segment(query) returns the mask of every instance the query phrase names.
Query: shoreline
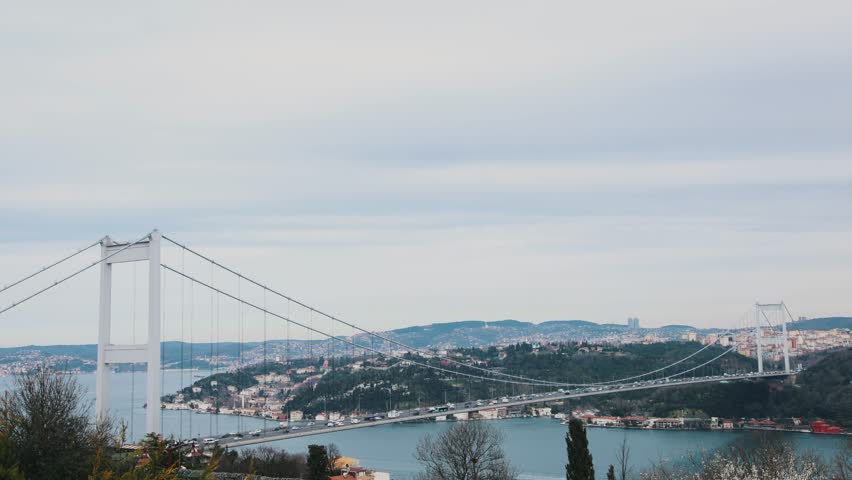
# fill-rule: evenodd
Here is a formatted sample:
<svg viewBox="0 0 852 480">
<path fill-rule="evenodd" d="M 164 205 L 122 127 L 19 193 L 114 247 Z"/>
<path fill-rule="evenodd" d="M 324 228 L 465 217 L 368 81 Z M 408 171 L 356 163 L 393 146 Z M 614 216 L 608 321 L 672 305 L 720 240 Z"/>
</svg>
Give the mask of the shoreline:
<svg viewBox="0 0 852 480">
<path fill-rule="evenodd" d="M 749 431 L 775 432 L 794 433 L 812 434 L 812 435 L 833 437 L 834 436 L 851 436 L 852 432 L 821 433 L 806 429 L 780 428 L 762 428 L 748 427 L 729 429 L 697 428 L 666 428 L 610 426 L 589 424 L 585 424 L 586 428 L 627 430 L 648 431 L 676 431 L 699 432 L 726 432 L 737 433 Z"/>
<path fill-rule="evenodd" d="M 584 424 L 587 428 L 621 430 L 642 431 L 664 431 L 687 432 L 713 432 L 740 433 L 750 431 L 776 432 L 809 434 L 817 436 L 835 437 L 840 436 L 852 436 L 852 432 L 821 433 L 806 429 L 780 428 L 763 428 L 747 427 L 731 429 L 696 428 L 664 428 L 611 426 L 588 424 Z M 442 421 L 432 421 L 428 419 L 413 419 L 407 422 L 399 422 L 412 424 L 419 423 L 447 423 L 461 421 L 500 421 L 522 419 L 531 419 L 548 420 L 553 422 L 557 421 L 562 425 L 563 419 L 551 417 L 540 417 L 528 415 L 512 417 L 466 419 L 462 420 L 454 419 L 449 419 Z M 284 423 L 285 422 L 274 418 L 252 415 L 244 415 L 236 413 L 219 413 L 188 409 L 172 409 L 164 408 L 161 410 L 176 411 L 185 411 L 200 415 L 214 415 L 226 417 L 254 418 L 260 421 Z M 297 425 L 316 420 L 298 420 L 300 421 L 289 422 Z"/>
</svg>

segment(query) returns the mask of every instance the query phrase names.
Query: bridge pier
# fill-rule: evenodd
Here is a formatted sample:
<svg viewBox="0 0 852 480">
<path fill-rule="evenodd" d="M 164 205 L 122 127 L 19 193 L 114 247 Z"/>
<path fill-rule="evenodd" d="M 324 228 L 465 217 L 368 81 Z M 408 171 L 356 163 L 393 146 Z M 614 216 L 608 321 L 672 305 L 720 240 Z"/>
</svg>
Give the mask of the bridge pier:
<svg viewBox="0 0 852 480">
<path fill-rule="evenodd" d="M 110 379 L 111 364 L 126 363 L 143 363 L 147 364 L 146 385 L 146 431 L 161 434 L 160 418 L 161 392 L 161 298 L 160 280 L 161 272 L 161 234 L 155 229 L 147 239 L 130 246 L 113 242 L 108 236 L 101 243 L 102 259 L 100 277 L 99 323 L 96 380 L 96 413 L 99 418 L 105 418 L 109 413 L 109 404 L 108 400 Z M 144 344 L 118 345 L 111 343 L 111 318 L 112 265 L 116 263 L 134 262 L 148 261 L 149 267 L 148 290 L 148 317 L 147 340 Z"/>
<path fill-rule="evenodd" d="M 790 374 L 789 341 L 789 334 L 787 326 L 787 320 L 784 314 L 786 308 L 783 301 L 778 303 L 768 304 L 755 303 L 755 338 L 758 366 L 758 373 L 764 373 L 763 347 L 766 345 L 775 345 L 781 347 L 784 363 L 784 372 Z M 779 312 L 778 318 L 781 328 L 780 335 L 764 336 L 763 327 L 761 322 L 761 318 L 765 318 L 769 327 L 773 328 L 773 333 L 776 325 L 772 325 L 766 312 Z"/>
</svg>

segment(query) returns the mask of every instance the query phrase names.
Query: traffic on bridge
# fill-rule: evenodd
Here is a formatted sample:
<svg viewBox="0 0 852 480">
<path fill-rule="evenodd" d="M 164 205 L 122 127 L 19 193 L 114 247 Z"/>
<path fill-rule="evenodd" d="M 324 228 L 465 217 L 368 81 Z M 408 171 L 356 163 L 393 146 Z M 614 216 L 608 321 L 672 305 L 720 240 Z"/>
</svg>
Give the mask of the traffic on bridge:
<svg viewBox="0 0 852 480">
<path fill-rule="evenodd" d="M 666 378 L 657 380 L 639 381 L 628 384 L 616 384 L 579 388 L 571 390 L 561 389 L 546 393 L 514 396 L 488 400 L 479 400 L 456 404 L 450 403 L 431 407 L 358 415 L 331 421 L 314 421 L 282 422 L 277 426 L 265 429 L 257 429 L 247 432 L 232 432 L 217 438 L 192 439 L 184 442 L 202 446 L 237 447 L 308 436 L 403 422 L 419 421 L 452 415 L 473 413 L 486 409 L 501 407 L 507 408 L 600 395 L 657 388 L 786 376 L 796 374 L 799 370 L 788 373 L 783 371 L 752 372 L 741 374 L 729 374 L 699 377 L 679 378 Z"/>
</svg>

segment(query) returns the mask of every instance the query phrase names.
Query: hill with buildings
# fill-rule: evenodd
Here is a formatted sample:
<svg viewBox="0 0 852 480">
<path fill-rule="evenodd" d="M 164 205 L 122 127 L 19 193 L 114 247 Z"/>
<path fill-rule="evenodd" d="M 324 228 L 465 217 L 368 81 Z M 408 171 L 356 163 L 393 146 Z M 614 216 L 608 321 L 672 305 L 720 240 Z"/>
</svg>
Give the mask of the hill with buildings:
<svg viewBox="0 0 852 480">
<path fill-rule="evenodd" d="M 193 386 L 166 397 L 167 408 L 224 409 L 222 413 L 239 412 L 243 414 L 278 417 L 292 410 L 308 415 L 331 412 L 348 415 L 354 412 L 380 412 L 453 402 L 459 404 L 498 397 L 540 393 L 536 387 L 525 385 L 502 385 L 422 368 L 404 361 L 374 355 L 370 357 L 302 360 L 290 364 L 254 365 L 229 373 L 221 373 L 196 381 Z M 802 357 L 806 370 L 791 379 L 760 379 L 648 390 L 580 398 L 570 402 L 549 404 L 555 411 L 590 410 L 621 417 L 784 418 L 824 419 L 852 427 L 852 383 L 852 348 L 843 348 Z M 462 363 L 476 364 L 507 373 L 558 382 L 595 382 L 627 377 L 659 368 L 700 349 L 702 345 L 692 342 L 601 346 L 553 343 L 540 346 L 527 343 L 498 347 L 449 350 L 447 354 Z M 718 363 L 700 368 L 695 375 L 716 375 L 726 372 L 755 370 L 756 360 L 731 352 Z M 707 351 L 678 365 L 671 373 L 696 367 L 725 350 L 720 347 L 710 347 Z M 417 361 L 445 365 L 438 360 L 419 357 Z"/>
<path fill-rule="evenodd" d="M 817 318 L 800 320 L 794 323 L 788 324 L 790 327 L 794 327 L 801 330 L 818 330 L 823 331 L 841 328 L 842 329 L 852 329 L 852 317 L 827 317 L 823 318 Z"/>
<path fill-rule="evenodd" d="M 581 342 L 604 344 L 656 343 L 677 340 L 694 340 L 723 332 L 719 329 L 700 329 L 687 325 L 669 325 L 657 328 L 635 328 L 617 324 L 601 324 L 584 320 L 558 320 L 535 323 L 509 319 L 496 321 L 463 321 L 406 327 L 385 332 L 388 337 L 416 348 L 446 349 L 480 347 L 520 343 Z M 165 369 L 190 368 L 205 370 L 212 368 L 230 368 L 262 361 L 316 357 L 328 349 L 328 340 L 294 340 L 270 339 L 265 345 L 261 342 L 247 342 L 193 343 L 174 341 L 163 342 L 163 364 Z M 0 348 L 0 375 L 12 373 L 42 363 L 65 369 L 85 372 L 94 370 L 98 347 L 94 344 L 78 345 L 29 346 Z M 830 317 L 796 321 L 790 329 L 809 332 L 809 336 L 824 337 L 811 339 L 811 343 L 820 345 L 820 349 L 835 347 L 827 336 L 833 329 L 852 329 L 852 317 Z M 366 334 L 361 334 L 347 338 L 356 343 L 374 348 L 387 348 L 387 345 L 379 345 Z M 125 364 L 117 369 L 130 369 Z"/>
</svg>

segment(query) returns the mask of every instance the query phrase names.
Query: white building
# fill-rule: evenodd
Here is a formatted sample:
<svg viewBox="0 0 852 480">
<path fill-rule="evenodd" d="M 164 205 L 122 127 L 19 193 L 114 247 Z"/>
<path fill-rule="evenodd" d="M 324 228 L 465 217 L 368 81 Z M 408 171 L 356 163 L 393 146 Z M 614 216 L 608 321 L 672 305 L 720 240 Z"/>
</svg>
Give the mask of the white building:
<svg viewBox="0 0 852 480">
<path fill-rule="evenodd" d="M 534 407 L 530 410 L 532 410 L 532 415 L 535 417 L 549 417 L 552 415 L 552 411 L 550 407 Z"/>
</svg>

